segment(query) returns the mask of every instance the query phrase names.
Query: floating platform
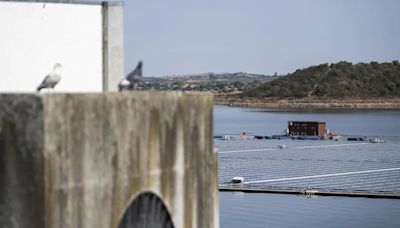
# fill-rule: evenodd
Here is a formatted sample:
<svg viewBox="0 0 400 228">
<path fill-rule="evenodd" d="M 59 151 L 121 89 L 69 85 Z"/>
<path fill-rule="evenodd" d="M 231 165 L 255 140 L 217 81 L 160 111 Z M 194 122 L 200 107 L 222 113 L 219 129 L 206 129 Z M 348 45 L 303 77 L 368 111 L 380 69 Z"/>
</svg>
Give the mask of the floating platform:
<svg viewBox="0 0 400 228">
<path fill-rule="evenodd" d="M 365 137 L 348 137 L 347 140 L 350 141 L 367 141 L 367 138 Z"/>
<path fill-rule="evenodd" d="M 220 185 L 219 190 L 221 192 L 235 192 L 258 193 L 263 193 L 286 194 L 291 194 L 304 195 L 309 196 L 310 194 L 309 195 L 306 191 L 299 189 L 300 190 L 290 189 L 260 189 L 256 188 L 236 187 L 229 187 L 225 186 L 221 187 Z M 337 192 L 319 191 L 315 191 L 311 194 L 317 196 L 330 196 L 353 197 L 358 197 L 375 198 L 398 199 L 400 199 L 400 194 L 371 193 L 347 192 Z"/>
<path fill-rule="evenodd" d="M 212 137 L 214 138 L 213 139 L 223 140 L 232 139 L 254 139 L 261 140 L 268 139 L 287 140 L 324 140 L 324 138 L 322 138 L 319 136 L 299 136 L 279 135 L 266 136 L 262 135 L 247 135 L 245 138 L 241 136 L 231 135 L 216 135 Z"/>
</svg>

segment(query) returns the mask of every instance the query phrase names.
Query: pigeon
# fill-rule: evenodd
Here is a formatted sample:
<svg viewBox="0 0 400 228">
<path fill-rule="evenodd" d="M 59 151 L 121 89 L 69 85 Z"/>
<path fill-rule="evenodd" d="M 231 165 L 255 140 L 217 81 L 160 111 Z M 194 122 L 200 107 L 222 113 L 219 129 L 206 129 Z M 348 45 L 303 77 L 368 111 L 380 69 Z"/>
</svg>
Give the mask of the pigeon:
<svg viewBox="0 0 400 228">
<path fill-rule="evenodd" d="M 139 62 L 136 68 L 126 76 L 124 78 L 118 85 L 119 89 L 119 91 L 129 90 L 133 90 L 137 88 L 138 84 L 142 79 L 142 61 L 139 61 Z"/>
<path fill-rule="evenodd" d="M 61 69 L 62 67 L 60 63 L 56 63 L 54 66 L 52 71 L 47 75 L 46 76 L 42 82 L 37 88 L 38 93 L 41 89 L 46 89 L 50 88 L 53 89 L 57 83 L 61 80 Z"/>
</svg>

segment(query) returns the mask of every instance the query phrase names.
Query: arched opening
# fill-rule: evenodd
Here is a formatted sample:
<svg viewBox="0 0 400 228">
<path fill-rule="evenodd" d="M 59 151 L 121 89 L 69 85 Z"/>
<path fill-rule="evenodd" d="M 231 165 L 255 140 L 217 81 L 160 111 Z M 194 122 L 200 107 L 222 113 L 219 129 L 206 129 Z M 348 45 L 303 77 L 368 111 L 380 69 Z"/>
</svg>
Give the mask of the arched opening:
<svg viewBox="0 0 400 228">
<path fill-rule="evenodd" d="M 156 195 L 150 192 L 141 193 L 135 200 L 134 199 L 126 210 L 119 224 L 118 228 L 174 228 L 174 226 L 170 215 L 166 207 L 160 198 Z"/>
</svg>

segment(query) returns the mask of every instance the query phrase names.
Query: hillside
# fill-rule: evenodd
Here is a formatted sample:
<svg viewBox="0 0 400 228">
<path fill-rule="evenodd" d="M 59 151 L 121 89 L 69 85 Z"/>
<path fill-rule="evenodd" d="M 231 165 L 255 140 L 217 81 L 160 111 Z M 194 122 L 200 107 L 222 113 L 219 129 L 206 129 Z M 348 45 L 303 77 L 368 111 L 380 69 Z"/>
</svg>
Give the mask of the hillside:
<svg viewBox="0 0 400 228">
<path fill-rule="evenodd" d="M 278 77 L 279 76 L 273 76 L 257 74 L 251 74 L 239 72 L 237 73 L 211 73 L 195 74 L 175 76 L 153 77 L 146 77 L 140 85 L 140 89 L 145 90 L 173 90 L 196 91 L 210 91 L 216 93 L 240 93 L 246 89 L 254 88 L 265 82 Z"/>
<path fill-rule="evenodd" d="M 321 99 L 333 99 L 344 98 L 348 99 L 365 98 L 400 98 L 400 65 L 398 61 L 394 61 L 390 63 L 377 63 L 377 62 L 353 64 L 348 62 L 341 62 L 334 64 L 322 64 L 295 71 L 295 72 L 265 83 L 253 88 L 245 89 L 240 97 L 244 98 L 273 98 L 302 99 L 306 98 Z"/>
</svg>

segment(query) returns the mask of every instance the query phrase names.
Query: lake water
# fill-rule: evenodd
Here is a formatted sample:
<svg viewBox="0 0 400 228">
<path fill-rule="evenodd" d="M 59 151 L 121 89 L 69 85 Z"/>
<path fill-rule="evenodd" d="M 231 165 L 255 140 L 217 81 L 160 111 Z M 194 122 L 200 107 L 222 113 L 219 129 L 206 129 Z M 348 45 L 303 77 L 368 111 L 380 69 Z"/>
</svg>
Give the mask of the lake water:
<svg viewBox="0 0 400 228">
<path fill-rule="evenodd" d="M 400 200 L 360 198 L 340 197 L 335 197 L 327 196 L 312 198 L 307 198 L 303 196 L 259 193 L 242 193 L 220 192 L 220 222 L 222 228 L 233 228 L 237 227 L 246 228 L 283 227 L 336 227 L 340 228 L 347 227 L 353 228 L 358 227 L 391 227 L 396 228 L 400 227 L 400 221 L 399 217 L 400 209 Z"/>
<path fill-rule="evenodd" d="M 248 183 L 244 187 L 275 189 L 302 189 L 309 186 L 321 191 L 356 192 L 400 194 L 400 111 L 392 110 L 373 110 L 303 109 L 291 110 L 277 109 L 253 109 L 216 106 L 214 113 L 214 134 L 238 134 L 243 131 L 255 134 L 266 135 L 281 134 L 287 127 L 287 122 L 293 120 L 311 120 L 326 121 L 329 131 L 345 135 L 354 135 L 383 138 L 387 143 L 370 143 L 341 141 L 337 142 L 320 140 L 316 141 L 300 140 L 215 140 L 214 145 L 219 151 L 219 185 L 226 185 L 233 176 L 243 176 Z M 339 197 L 318 197 L 308 198 L 304 196 L 260 193 L 220 192 L 221 227 L 400 227 L 400 217 L 396 216 L 400 211 L 400 200 Z M 277 145 L 285 143 L 285 149 L 278 149 Z"/>
<path fill-rule="evenodd" d="M 281 133 L 287 128 L 287 122 L 299 120 L 318 121 L 325 121 L 328 129 L 333 132 L 348 135 L 359 135 L 396 136 L 400 136 L 400 111 L 396 110 L 376 110 L 336 109 L 265 109 L 239 108 L 235 108 L 223 106 L 215 106 L 214 117 L 214 126 L 215 134 L 237 134 L 242 131 L 247 131 L 251 133 L 269 135 Z"/>
</svg>

